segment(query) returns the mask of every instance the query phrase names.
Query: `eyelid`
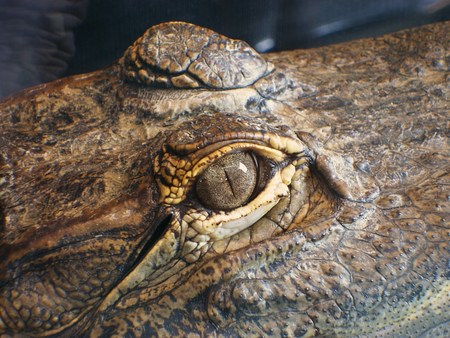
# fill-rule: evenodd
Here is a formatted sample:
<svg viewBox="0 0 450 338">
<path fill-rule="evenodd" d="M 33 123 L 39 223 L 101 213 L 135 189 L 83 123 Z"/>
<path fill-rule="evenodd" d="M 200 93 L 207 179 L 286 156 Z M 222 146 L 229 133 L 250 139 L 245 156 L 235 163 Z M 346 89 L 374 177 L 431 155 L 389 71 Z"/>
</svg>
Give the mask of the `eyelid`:
<svg viewBox="0 0 450 338">
<path fill-rule="evenodd" d="M 271 133 L 261 133 L 255 132 L 247 136 L 250 138 L 243 140 L 237 139 L 221 141 L 199 148 L 200 144 L 193 144 L 181 146 L 176 146 L 169 144 L 163 147 L 163 151 L 161 157 L 156 157 L 154 161 L 154 170 L 158 175 L 156 180 L 160 191 L 159 202 L 174 205 L 183 202 L 198 176 L 214 161 L 232 152 L 243 151 L 248 151 L 253 153 L 263 159 L 267 159 L 279 164 L 288 158 L 295 157 L 300 158 L 305 156 L 307 149 L 305 145 L 299 140 L 286 136 L 281 136 Z"/>
<path fill-rule="evenodd" d="M 169 152 L 181 155 L 193 154 L 193 158 L 202 158 L 212 151 L 227 145 L 239 143 L 244 143 L 259 144 L 279 150 L 287 154 L 299 154 L 305 151 L 306 148 L 304 143 L 297 139 L 287 136 L 281 136 L 273 132 L 255 131 L 257 132 L 243 132 L 242 134 L 243 138 L 236 137 L 238 133 L 225 133 L 215 140 L 207 139 L 203 139 L 197 142 L 186 144 L 175 144 L 169 143 L 164 146 L 164 152 Z"/>
<path fill-rule="evenodd" d="M 261 156 L 279 163 L 286 159 L 287 155 L 280 151 L 269 147 L 251 143 L 237 143 L 220 148 L 214 151 L 197 162 L 192 169 L 192 175 L 195 177 L 202 173 L 210 164 L 222 157 L 229 154 L 234 151 L 241 151 L 245 150 L 250 151 L 255 154 Z"/>
<path fill-rule="evenodd" d="M 230 236 L 243 230 L 255 222 L 255 219 L 259 219 L 276 205 L 281 198 L 289 195 L 289 190 L 288 186 L 295 172 L 295 167 L 291 164 L 276 173 L 267 183 L 265 189 L 255 197 L 252 201 L 247 204 L 228 212 L 220 211 L 214 214 L 206 220 L 197 219 L 191 222 L 190 225 L 197 233 L 208 234 L 209 237 L 215 240 L 219 240 Z M 186 215 L 193 218 L 192 215 Z"/>
<path fill-rule="evenodd" d="M 262 157 L 265 157 L 276 162 L 281 162 L 288 156 L 281 151 L 257 144 L 245 142 L 227 145 L 214 151 L 196 162 L 193 167 L 188 170 L 183 170 L 184 173 L 179 176 L 177 174 L 180 168 L 173 166 L 181 162 L 167 160 L 168 163 L 162 163 L 161 168 L 159 168 L 160 177 L 157 181 L 160 191 L 160 201 L 169 204 L 178 204 L 184 201 L 190 188 L 191 188 L 198 176 L 202 174 L 209 165 L 218 159 L 234 151 L 249 150 Z M 162 167 L 171 165 L 172 169 L 167 171 Z M 172 182 L 177 181 L 178 185 L 176 187 Z"/>
</svg>

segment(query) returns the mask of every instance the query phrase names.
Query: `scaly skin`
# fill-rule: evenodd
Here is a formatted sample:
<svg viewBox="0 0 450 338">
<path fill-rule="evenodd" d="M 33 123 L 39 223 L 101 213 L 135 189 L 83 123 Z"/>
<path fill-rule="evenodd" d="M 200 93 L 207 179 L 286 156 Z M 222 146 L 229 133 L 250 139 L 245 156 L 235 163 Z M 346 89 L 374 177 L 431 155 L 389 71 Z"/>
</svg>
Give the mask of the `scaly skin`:
<svg viewBox="0 0 450 338">
<path fill-rule="evenodd" d="M 89 337 L 208 336 L 332 336 L 343 337 L 448 336 L 450 328 L 450 266 L 448 102 L 450 24 L 443 23 L 378 38 L 304 51 L 293 51 L 259 56 L 243 43 L 220 36 L 211 31 L 182 23 L 166 23 L 151 29 L 126 52 L 124 57 L 107 69 L 31 88 L 0 103 L 0 336 L 85 336 Z M 205 44 L 193 45 L 187 32 L 196 32 Z M 227 59 L 231 67 L 216 67 Z M 240 67 L 246 71 L 237 76 L 234 72 Z M 191 79 L 176 79 L 182 72 Z M 199 61 L 203 67 L 188 68 Z M 140 58 L 131 56 L 139 48 Z"/>
</svg>

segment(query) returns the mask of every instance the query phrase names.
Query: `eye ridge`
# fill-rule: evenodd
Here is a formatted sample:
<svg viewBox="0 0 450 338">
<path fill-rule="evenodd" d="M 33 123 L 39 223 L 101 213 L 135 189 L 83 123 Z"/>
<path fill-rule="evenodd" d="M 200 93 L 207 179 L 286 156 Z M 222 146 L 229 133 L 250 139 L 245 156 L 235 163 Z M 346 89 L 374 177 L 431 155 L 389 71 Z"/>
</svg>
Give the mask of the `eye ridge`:
<svg viewBox="0 0 450 338">
<path fill-rule="evenodd" d="M 233 152 L 220 158 L 209 165 L 195 183 L 195 189 L 197 198 L 202 205 L 212 210 L 217 210 L 228 211 L 245 205 L 261 192 L 262 189 L 273 174 L 275 167 L 275 163 L 267 163 L 268 159 L 262 158 L 251 151 L 242 151 L 240 152 Z"/>
</svg>

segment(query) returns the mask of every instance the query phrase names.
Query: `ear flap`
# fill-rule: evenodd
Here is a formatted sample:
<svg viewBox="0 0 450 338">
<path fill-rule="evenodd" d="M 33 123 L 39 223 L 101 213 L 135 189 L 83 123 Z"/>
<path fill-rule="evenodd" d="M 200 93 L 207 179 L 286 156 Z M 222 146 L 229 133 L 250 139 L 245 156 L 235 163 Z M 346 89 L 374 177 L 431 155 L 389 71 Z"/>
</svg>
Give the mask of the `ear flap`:
<svg viewBox="0 0 450 338">
<path fill-rule="evenodd" d="M 372 176 L 360 170 L 355 166 L 352 158 L 348 157 L 341 157 L 337 154 L 331 154 L 331 151 L 325 151 L 329 154 L 319 154 L 316 159 L 316 165 L 318 170 L 325 179 L 330 188 L 336 192 L 342 198 L 357 202 L 368 202 L 374 200 L 379 194 L 379 188 Z"/>
<path fill-rule="evenodd" d="M 326 149 L 309 133 L 298 132 L 297 135 L 311 149 L 315 155 L 315 164 L 318 171 L 323 177 L 330 188 L 341 197 L 348 200 L 356 202 L 369 202 L 375 199 L 379 194 L 380 190 L 374 178 L 367 173 L 360 170 L 355 164 L 353 158 L 349 157 L 345 157 L 331 150 Z"/>
</svg>

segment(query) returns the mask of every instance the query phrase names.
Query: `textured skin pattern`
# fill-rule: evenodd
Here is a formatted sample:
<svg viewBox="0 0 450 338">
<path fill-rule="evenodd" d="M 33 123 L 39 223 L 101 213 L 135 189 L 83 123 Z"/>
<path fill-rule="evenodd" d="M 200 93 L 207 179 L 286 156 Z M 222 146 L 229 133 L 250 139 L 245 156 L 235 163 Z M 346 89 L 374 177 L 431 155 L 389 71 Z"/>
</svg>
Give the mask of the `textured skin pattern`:
<svg viewBox="0 0 450 338">
<path fill-rule="evenodd" d="M 30 89 L 0 103 L 0 336 L 70 336 L 109 337 L 237 336 L 436 337 L 449 335 L 450 279 L 450 194 L 450 149 L 448 140 L 449 22 L 386 36 L 317 49 L 269 54 L 263 57 L 275 65 L 275 70 L 248 87 L 225 90 L 191 89 L 158 89 L 130 82 L 124 75 L 123 59 L 105 70 L 73 77 Z M 196 194 L 198 180 L 212 162 L 232 167 L 234 161 L 217 160 L 241 152 L 257 157 L 260 169 L 252 196 L 241 205 L 226 211 L 206 208 Z M 246 171 L 236 159 L 236 168 Z"/>
<path fill-rule="evenodd" d="M 125 77 L 130 81 L 153 86 L 166 87 L 189 88 L 205 87 L 215 89 L 239 88 L 250 85 L 273 69 L 266 61 L 245 42 L 228 38 L 208 29 L 182 22 L 171 22 L 157 25 L 151 28 L 128 49 L 121 60 Z"/>
</svg>

